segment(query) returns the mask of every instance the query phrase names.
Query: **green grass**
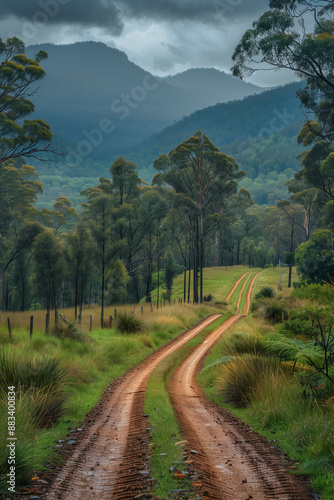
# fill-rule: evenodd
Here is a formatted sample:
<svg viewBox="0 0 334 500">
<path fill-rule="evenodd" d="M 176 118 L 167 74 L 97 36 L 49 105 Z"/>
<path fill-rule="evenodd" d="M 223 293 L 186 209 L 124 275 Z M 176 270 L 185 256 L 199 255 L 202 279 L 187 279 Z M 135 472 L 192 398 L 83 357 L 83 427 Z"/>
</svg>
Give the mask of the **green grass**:
<svg viewBox="0 0 334 500">
<path fill-rule="evenodd" d="M 69 396 L 65 408 L 65 413 L 51 429 L 36 428 L 33 422 L 30 401 L 23 397 L 17 403 L 18 412 L 26 418 L 17 418 L 17 436 L 21 438 L 20 459 L 22 466 L 18 471 L 17 479 L 23 483 L 30 478 L 33 470 L 42 469 L 45 463 L 57 457 L 53 448 L 56 441 L 64 438 L 69 430 L 80 424 L 89 410 L 97 404 L 103 392 L 112 381 L 121 376 L 130 368 L 141 362 L 152 352 L 197 322 L 202 318 L 220 310 L 209 305 L 197 306 L 167 306 L 151 313 L 145 304 L 143 316 L 138 306 L 135 315 L 145 323 L 145 333 L 121 335 L 116 329 L 96 329 L 89 333 L 89 342 L 78 342 L 70 338 L 57 337 L 35 332 L 30 340 L 27 329 L 14 327 L 10 344 L 6 328 L 0 328 L 0 346 L 7 355 L 11 354 L 19 359 L 24 356 L 25 363 L 35 365 L 45 360 L 49 363 L 55 357 L 69 372 L 62 391 Z M 1 428 L 5 428 L 6 410 L 4 403 L 0 403 L 0 418 Z M 131 310 L 122 307 L 120 310 Z M 16 313 L 12 313 L 14 320 Z"/>
<path fill-rule="evenodd" d="M 283 372 L 269 377 L 261 377 L 262 383 L 257 379 L 253 389 L 247 391 L 246 408 L 237 408 L 229 404 L 223 404 L 218 382 L 219 378 L 222 374 L 222 363 L 228 362 L 231 356 L 243 355 L 251 346 L 252 342 L 235 342 L 228 338 L 218 343 L 207 358 L 204 367 L 198 379 L 203 389 L 211 400 L 223 406 L 264 436 L 271 442 L 286 452 L 290 458 L 296 461 L 296 469 L 294 473 L 310 475 L 313 488 L 320 493 L 322 500 L 333 500 L 334 493 L 334 397 L 330 398 L 325 404 L 320 401 L 304 398 L 298 376 L 293 376 L 285 371 L 290 368 L 283 365 Z M 228 335 L 238 332 L 245 332 L 259 339 L 263 334 L 273 331 L 275 327 L 266 324 L 261 320 L 248 316 L 232 327 Z M 243 367 L 239 366 L 237 371 L 239 376 Z M 234 359 L 242 361 L 242 356 Z M 245 335 L 238 335 L 240 340 Z M 259 343 L 255 339 L 254 346 Z"/>
<path fill-rule="evenodd" d="M 285 296 L 290 296 L 291 291 L 293 290 L 293 285 L 289 290 L 288 285 L 288 267 L 281 267 L 282 285 L 282 291 L 279 291 L 279 267 L 274 268 L 265 269 L 257 278 L 254 285 L 252 293 L 252 300 L 255 296 L 262 288 L 268 286 L 273 288 L 276 294 L 279 293 Z M 299 278 L 295 266 L 292 270 L 292 284 L 299 281 Z"/>
<path fill-rule="evenodd" d="M 205 268 L 203 272 L 203 296 L 213 295 L 215 302 L 224 302 L 226 297 L 233 285 L 242 275 L 246 273 L 249 269 L 243 266 L 235 266 L 231 267 L 227 267 Z M 183 298 L 183 274 L 174 279 L 171 300 L 178 300 L 179 298 Z M 152 302 L 156 301 L 156 290 L 152 292 Z M 162 286 L 160 288 L 160 299 L 164 290 Z M 190 299 L 193 301 L 192 289 L 191 289 Z M 188 283 L 188 271 L 187 273 L 187 285 Z"/>
<path fill-rule="evenodd" d="M 183 444 L 175 444 L 183 440 L 178 423 L 175 416 L 173 408 L 170 402 L 167 386 L 171 375 L 176 367 L 189 355 L 191 349 L 203 342 L 208 334 L 224 322 L 231 315 L 227 313 L 217 321 L 194 338 L 190 340 L 187 344 L 170 355 L 157 366 L 150 378 L 148 384 L 148 389 L 145 400 L 145 411 L 149 416 L 149 422 L 151 430 L 152 444 L 153 455 L 150 462 L 153 477 L 157 480 L 157 484 L 154 489 L 154 494 L 164 498 L 170 498 L 170 491 L 174 489 L 191 489 L 191 483 L 186 479 L 179 480 L 174 478 L 173 474 L 178 468 L 185 472 L 187 469 L 187 464 L 185 464 L 183 454 Z M 169 470 L 174 467 L 173 471 Z"/>
</svg>

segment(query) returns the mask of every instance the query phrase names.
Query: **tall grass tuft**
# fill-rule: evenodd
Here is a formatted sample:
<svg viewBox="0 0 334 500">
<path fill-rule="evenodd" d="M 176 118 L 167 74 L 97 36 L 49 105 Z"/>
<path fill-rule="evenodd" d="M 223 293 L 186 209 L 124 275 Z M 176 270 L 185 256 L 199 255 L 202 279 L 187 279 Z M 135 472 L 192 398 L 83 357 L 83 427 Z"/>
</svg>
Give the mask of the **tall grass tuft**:
<svg viewBox="0 0 334 500">
<path fill-rule="evenodd" d="M 273 288 L 269 286 L 264 286 L 255 296 L 255 298 L 256 300 L 260 298 L 274 298 L 275 294 L 274 290 Z"/>
<path fill-rule="evenodd" d="M 56 358 L 48 359 L 44 358 L 37 360 L 24 360 L 23 358 L 1 351 L 0 354 L 0 387 L 6 391 L 8 386 L 15 386 L 17 391 L 27 391 L 31 388 L 44 389 L 58 389 L 62 388 L 68 376 L 67 370 Z"/>
<path fill-rule="evenodd" d="M 119 313 L 117 317 L 116 326 L 117 330 L 121 333 L 129 334 L 136 333 L 140 333 L 144 331 L 144 325 L 143 321 L 135 316 L 124 311 Z"/>
<path fill-rule="evenodd" d="M 273 377 L 279 377 L 282 371 L 280 361 L 276 359 L 252 354 L 246 354 L 230 361 L 222 366 L 217 385 L 218 392 L 224 403 L 228 403 L 240 408 L 248 406 L 261 383 L 268 378 Z"/>
<path fill-rule="evenodd" d="M 224 339 L 223 346 L 224 354 L 228 356 L 236 356 L 249 353 L 249 354 L 260 355 L 267 355 L 266 347 L 265 346 L 260 338 L 250 334 L 242 332 L 238 332 Z"/>
</svg>

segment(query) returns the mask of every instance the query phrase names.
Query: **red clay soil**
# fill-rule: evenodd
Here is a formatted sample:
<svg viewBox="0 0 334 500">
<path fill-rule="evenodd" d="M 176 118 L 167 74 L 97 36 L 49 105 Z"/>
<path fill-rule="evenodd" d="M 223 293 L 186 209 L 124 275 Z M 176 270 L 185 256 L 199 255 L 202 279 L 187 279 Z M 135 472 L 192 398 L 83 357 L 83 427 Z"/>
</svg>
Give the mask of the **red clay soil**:
<svg viewBox="0 0 334 500">
<path fill-rule="evenodd" d="M 172 376 L 169 387 L 172 402 L 182 429 L 184 438 L 188 441 L 187 450 L 195 468 L 200 474 L 201 480 L 195 483 L 200 495 L 206 498 L 221 500 L 264 500 L 268 499 L 287 500 L 306 500 L 314 498 L 308 486 L 303 479 L 292 476 L 287 469 L 289 462 L 283 458 L 282 453 L 253 431 L 245 424 L 224 409 L 209 402 L 196 381 L 205 358 L 213 346 L 229 327 L 247 314 L 250 306 L 251 290 L 257 275 L 255 275 L 249 285 L 243 315 L 232 316 L 219 328 L 209 335 L 203 343 L 197 347 L 177 369 Z"/>
<path fill-rule="evenodd" d="M 233 286 L 231 290 L 226 297 L 225 300 L 228 303 L 232 296 L 235 292 L 237 288 L 240 283 L 245 277 L 245 276 L 249 274 L 249 272 L 243 274 L 236 282 Z"/>
<path fill-rule="evenodd" d="M 150 477 L 147 462 L 148 448 L 147 417 L 143 415 L 144 397 L 147 382 L 152 372 L 163 359 L 186 343 L 218 319 L 220 315 L 208 317 L 196 327 L 186 332 L 151 355 L 141 364 L 128 372 L 120 379 L 106 390 L 99 404 L 86 418 L 83 424 L 83 431 L 79 433 L 76 444 L 65 445 L 65 454 L 66 462 L 48 489 L 46 498 L 54 500 L 129 499 L 135 498 L 140 490 L 149 485 Z"/>
</svg>

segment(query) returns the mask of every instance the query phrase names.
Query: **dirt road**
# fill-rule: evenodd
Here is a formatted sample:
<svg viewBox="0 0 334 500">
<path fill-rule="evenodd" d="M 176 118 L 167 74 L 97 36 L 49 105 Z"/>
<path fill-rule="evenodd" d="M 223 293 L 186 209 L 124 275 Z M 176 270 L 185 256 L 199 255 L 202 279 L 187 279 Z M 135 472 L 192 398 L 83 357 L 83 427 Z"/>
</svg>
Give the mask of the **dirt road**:
<svg viewBox="0 0 334 500">
<path fill-rule="evenodd" d="M 208 336 L 202 344 L 196 347 L 176 371 L 171 380 L 170 387 L 171 398 L 182 428 L 196 470 L 200 471 L 202 478 L 198 491 L 202 498 L 225 500 L 262 500 L 266 499 L 289 500 L 306 500 L 312 498 L 310 491 L 302 481 L 289 474 L 279 451 L 226 411 L 208 402 L 195 380 L 205 357 L 221 335 L 244 315 L 248 314 L 251 298 L 251 290 L 257 275 L 252 278 L 246 273 L 235 285 L 226 299 L 231 298 L 239 283 L 246 278 L 242 291 L 248 286 L 242 315 L 235 314 Z M 218 319 L 218 314 L 205 320 L 198 326 L 183 334 L 151 355 L 140 365 L 130 371 L 110 386 L 104 394 L 100 402 L 85 419 L 82 432 L 78 433 L 76 444 L 67 447 L 66 463 L 48 489 L 45 498 L 55 500 L 76 500 L 133 499 L 150 484 L 151 480 L 148 463 L 149 447 L 148 419 L 144 412 L 144 400 L 147 382 L 153 371 L 164 358 L 181 347 Z M 237 308 L 241 302 L 241 293 Z"/>
<path fill-rule="evenodd" d="M 214 315 L 205 320 L 198 326 L 185 333 L 154 353 L 137 367 L 130 371 L 116 383 L 111 385 L 103 396 L 98 406 L 87 418 L 77 443 L 70 448 L 71 454 L 49 490 L 48 499 L 69 500 L 97 500 L 110 499 L 133 498 L 148 475 L 145 466 L 147 431 L 148 423 L 147 418 L 143 416 L 144 396 L 148 379 L 155 368 L 164 358 L 187 343 L 191 339 L 217 320 L 220 315 Z"/>
<path fill-rule="evenodd" d="M 197 347 L 193 351 L 174 373 L 169 386 L 172 402 L 183 431 L 183 436 L 188 442 L 188 451 L 194 462 L 195 470 L 200 472 L 202 477 L 200 493 L 206 497 L 219 500 L 264 500 L 268 499 L 287 500 L 305 500 L 314 498 L 304 482 L 288 473 L 280 452 L 227 411 L 209 402 L 196 381 L 197 376 L 209 351 L 221 336 L 242 317 L 248 314 L 251 300 L 251 290 L 257 275 L 250 282 L 242 315 L 235 315 L 230 318 L 219 328 L 210 334 L 202 344 Z M 243 291 L 249 279 L 245 274 L 241 279 L 246 278 Z M 229 299 L 236 289 L 231 291 Z"/>
</svg>

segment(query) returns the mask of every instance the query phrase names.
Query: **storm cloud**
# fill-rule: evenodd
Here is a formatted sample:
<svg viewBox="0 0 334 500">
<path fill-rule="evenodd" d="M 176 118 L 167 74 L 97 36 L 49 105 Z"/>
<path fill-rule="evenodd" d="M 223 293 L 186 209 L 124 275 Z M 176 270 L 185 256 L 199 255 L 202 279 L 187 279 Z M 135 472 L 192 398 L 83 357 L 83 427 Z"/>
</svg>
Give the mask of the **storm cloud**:
<svg viewBox="0 0 334 500">
<path fill-rule="evenodd" d="M 120 10 L 112 1 L 104 0 L 98 0 L 93 2 L 91 0 L 17 0 L 14 2 L 11 0 L 1 0 L 1 15 L 2 19 L 9 18 L 15 18 L 23 23 L 29 23 L 43 27 L 44 24 L 53 25 L 79 25 L 85 27 L 95 27 L 108 28 L 115 35 L 120 35 L 123 28 L 123 23 Z"/>
<path fill-rule="evenodd" d="M 121 35 L 123 27 L 123 19 L 148 19 L 162 21 L 175 21 L 218 24 L 224 19 L 235 19 L 255 16 L 268 5 L 268 0 L 258 0 L 250 2 L 246 0 L 99 0 L 95 1 L 89 0 L 21 0 L 1 0 L 1 18 L 14 17 L 19 20 L 35 23 L 41 22 L 44 16 L 48 16 L 48 24 L 63 24 L 105 28 L 112 31 L 114 35 Z"/>
<path fill-rule="evenodd" d="M 250 2 L 246 0 L 158 0 L 154 1 L 150 0 L 123 0 L 119 1 L 115 0 L 115 2 L 125 15 L 131 18 L 143 18 L 160 20 L 181 21 L 194 21 L 198 23 L 211 23 L 216 24 L 221 22 L 222 18 L 231 19 L 237 19 L 252 16 L 256 16 L 268 6 L 268 0 L 257 0 Z"/>
<path fill-rule="evenodd" d="M 229 72 L 232 65 L 231 56 L 242 35 L 262 13 L 268 9 L 269 0 L 70 0 L 0 0 L 0 37 L 4 39 L 15 36 L 21 39 L 27 46 L 46 43 L 67 44 L 89 40 L 103 42 L 126 53 L 131 61 L 157 76 L 163 76 L 184 71 L 193 67 L 212 67 Z M 260 85 L 269 86 L 290 81 L 293 76 L 291 72 L 284 73 L 260 72 L 251 77 L 250 82 Z"/>
</svg>

